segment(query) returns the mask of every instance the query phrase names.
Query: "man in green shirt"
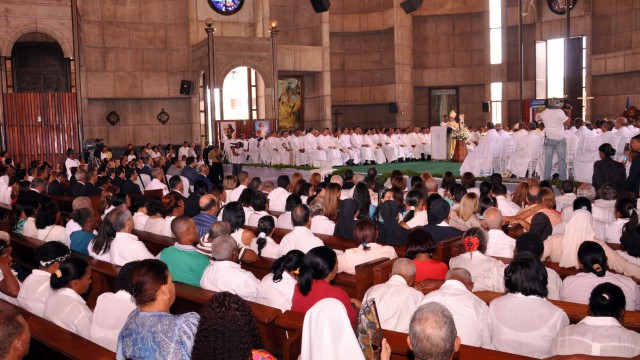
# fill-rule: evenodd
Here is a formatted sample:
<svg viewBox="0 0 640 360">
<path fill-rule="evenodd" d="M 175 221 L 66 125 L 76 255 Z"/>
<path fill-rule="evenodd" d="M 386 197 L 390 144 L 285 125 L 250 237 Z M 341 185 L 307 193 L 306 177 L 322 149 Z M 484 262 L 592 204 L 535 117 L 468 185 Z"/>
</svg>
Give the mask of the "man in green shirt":
<svg viewBox="0 0 640 360">
<path fill-rule="evenodd" d="M 171 229 L 173 234 L 176 239 L 176 244 L 161 251 L 160 256 L 160 260 L 167 264 L 173 280 L 195 286 L 199 287 L 201 278 L 206 267 L 210 264 L 210 260 L 204 255 L 198 252 L 195 247 L 199 240 L 198 233 L 194 221 L 190 218 L 186 216 L 175 217 L 171 224 Z"/>
</svg>

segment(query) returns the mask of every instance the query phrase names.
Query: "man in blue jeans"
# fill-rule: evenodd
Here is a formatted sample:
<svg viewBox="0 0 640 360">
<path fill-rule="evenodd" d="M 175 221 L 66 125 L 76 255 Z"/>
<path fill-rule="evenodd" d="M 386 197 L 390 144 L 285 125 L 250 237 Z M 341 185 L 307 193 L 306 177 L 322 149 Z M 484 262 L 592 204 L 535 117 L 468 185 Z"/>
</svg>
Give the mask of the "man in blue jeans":
<svg viewBox="0 0 640 360">
<path fill-rule="evenodd" d="M 549 105 L 550 106 L 541 113 L 541 120 L 544 124 L 545 128 L 545 154 L 544 179 L 551 179 L 551 170 L 553 166 L 553 154 L 557 153 L 559 175 L 562 180 L 567 178 L 566 160 L 567 152 L 567 144 L 566 137 L 564 132 L 565 126 L 569 124 L 570 120 L 562 109 L 564 105 L 562 101 L 554 98 Z"/>
</svg>

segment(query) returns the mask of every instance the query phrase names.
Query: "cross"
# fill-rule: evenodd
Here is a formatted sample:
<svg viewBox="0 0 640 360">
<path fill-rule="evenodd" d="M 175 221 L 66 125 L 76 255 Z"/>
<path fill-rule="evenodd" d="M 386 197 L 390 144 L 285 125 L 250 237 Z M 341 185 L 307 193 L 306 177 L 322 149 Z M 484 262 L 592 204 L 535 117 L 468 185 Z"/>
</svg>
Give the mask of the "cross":
<svg viewBox="0 0 640 360">
<path fill-rule="evenodd" d="M 334 110 L 332 113 L 333 118 L 334 116 L 335 127 L 338 127 L 338 117 L 339 115 L 343 115 L 343 113 L 338 111 L 339 110 Z"/>
</svg>

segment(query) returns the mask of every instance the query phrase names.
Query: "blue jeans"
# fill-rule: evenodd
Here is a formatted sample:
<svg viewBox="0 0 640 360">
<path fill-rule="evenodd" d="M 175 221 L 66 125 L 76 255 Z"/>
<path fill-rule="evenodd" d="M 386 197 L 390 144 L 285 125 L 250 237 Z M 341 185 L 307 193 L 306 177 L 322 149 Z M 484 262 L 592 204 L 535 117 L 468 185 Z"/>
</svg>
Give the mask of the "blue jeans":
<svg viewBox="0 0 640 360">
<path fill-rule="evenodd" d="M 558 172 L 560 176 L 560 179 L 567 179 L 567 174 L 566 157 L 567 153 L 566 151 L 567 143 L 566 138 L 558 140 L 552 139 L 547 138 L 545 145 L 545 156 L 544 175 L 544 179 L 551 179 L 551 172 L 553 165 L 553 156 L 554 152 L 557 152 L 558 164 Z"/>
</svg>

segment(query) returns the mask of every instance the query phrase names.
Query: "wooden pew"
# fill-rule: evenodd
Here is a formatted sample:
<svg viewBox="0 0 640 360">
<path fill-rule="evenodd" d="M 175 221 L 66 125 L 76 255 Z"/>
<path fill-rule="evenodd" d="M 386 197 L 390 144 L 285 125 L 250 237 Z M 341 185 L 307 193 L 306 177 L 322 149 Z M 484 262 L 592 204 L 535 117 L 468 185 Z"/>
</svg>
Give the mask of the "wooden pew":
<svg viewBox="0 0 640 360">
<path fill-rule="evenodd" d="M 276 320 L 276 325 L 286 331 L 292 334 L 287 342 L 283 351 L 283 360 L 297 359 L 300 352 L 302 327 L 304 320 L 304 314 L 291 311 L 287 311 Z M 463 345 L 462 344 L 460 350 L 454 357 L 454 359 L 463 360 L 491 359 L 500 360 L 516 360 L 533 359 L 528 357 L 486 349 Z M 384 337 L 387 339 L 392 351 L 391 359 L 412 359 L 413 355 L 407 344 L 407 334 L 388 330 L 383 330 Z"/>
<path fill-rule="evenodd" d="M 33 359 L 77 359 L 110 360 L 116 358 L 114 353 L 86 339 L 52 323 L 6 301 L 0 299 L 0 309 L 5 310 L 14 310 L 20 313 L 25 319 L 28 324 L 31 335 L 31 340 L 29 352 L 26 358 Z"/>
</svg>

